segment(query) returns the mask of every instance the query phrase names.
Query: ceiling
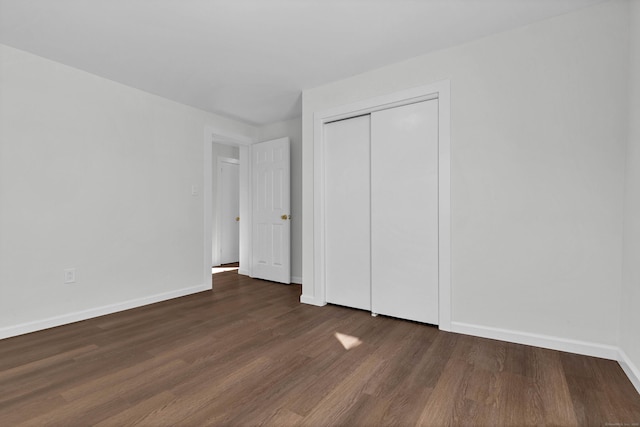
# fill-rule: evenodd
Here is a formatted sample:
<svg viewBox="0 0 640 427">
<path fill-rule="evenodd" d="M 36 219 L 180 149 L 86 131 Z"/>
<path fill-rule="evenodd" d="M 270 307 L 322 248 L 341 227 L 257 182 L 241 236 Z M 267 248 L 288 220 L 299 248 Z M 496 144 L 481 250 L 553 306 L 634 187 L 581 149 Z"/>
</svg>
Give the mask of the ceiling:
<svg viewBox="0 0 640 427">
<path fill-rule="evenodd" d="M 301 91 L 389 64 L 488 35 L 525 25 L 596 3 L 602 0 L 0 0 L 0 42 L 181 103 L 256 125 L 267 124 L 299 116 L 301 112 Z"/>
</svg>

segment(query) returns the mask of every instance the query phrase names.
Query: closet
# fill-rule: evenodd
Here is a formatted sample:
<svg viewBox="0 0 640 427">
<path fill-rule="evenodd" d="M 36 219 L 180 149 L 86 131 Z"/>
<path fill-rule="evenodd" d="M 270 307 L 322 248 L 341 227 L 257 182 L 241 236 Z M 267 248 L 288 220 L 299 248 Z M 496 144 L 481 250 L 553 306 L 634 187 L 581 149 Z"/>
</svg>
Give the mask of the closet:
<svg viewBox="0 0 640 427">
<path fill-rule="evenodd" d="M 438 324 L 438 99 L 434 99 L 377 111 L 368 114 L 324 124 L 324 208 L 325 294 L 327 302 L 371 311 L 375 313 L 432 324 Z"/>
</svg>

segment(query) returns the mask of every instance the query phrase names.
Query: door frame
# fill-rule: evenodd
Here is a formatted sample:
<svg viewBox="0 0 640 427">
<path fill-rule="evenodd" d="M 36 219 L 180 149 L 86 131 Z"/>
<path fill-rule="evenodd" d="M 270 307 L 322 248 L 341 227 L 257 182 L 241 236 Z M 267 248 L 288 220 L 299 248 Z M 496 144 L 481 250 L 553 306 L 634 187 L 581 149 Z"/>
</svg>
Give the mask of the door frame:
<svg viewBox="0 0 640 427">
<path fill-rule="evenodd" d="M 217 166 L 216 178 L 217 188 L 216 206 L 221 207 L 222 205 L 222 185 L 221 172 L 222 164 L 225 163 L 240 165 L 239 159 L 232 158 L 230 157 L 218 156 L 216 164 Z M 216 240 L 216 246 L 212 258 L 214 265 L 220 264 L 221 260 L 221 241 L 220 237 L 222 233 L 221 209 L 216 216 L 216 222 L 215 227 L 217 239 Z M 240 192 L 240 188 L 238 188 L 239 194 Z M 238 172 L 240 174 L 239 169 Z"/>
<path fill-rule="evenodd" d="M 376 111 L 438 98 L 438 124 L 439 128 L 438 143 L 438 222 L 439 238 L 438 243 L 439 265 L 438 285 L 439 291 L 438 303 L 439 307 L 439 330 L 451 331 L 451 246 L 450 169 L 450 80 L 444 80 L 435 83 L 400 91 L 315 113 L 314 118 L 314 284 L 313 295 L 303 294 L 300 298 L 300 302 L 316 305 L 326 305 L 325 258 L 325 249 L 324 226 L 325 222 L 324 153 L 325 149 L 324 134 L 324 125 L 329 122 L 371 113 Z"/>
<path fill-rule="evenodd" d="M 240 218 L 246 217 L 247 221 L 240 221 L 240 267 L 238 273 L 250 276 L 250 263 L 248 257 L 251 246 L 251 236 L 250 223 L 251 219 L 250 190 L 250 168 L 248 164 L 250 159 L 250 146 L 256 141 L 244 135 L 228 132 L 219 128 L 207 125 L 204 129 L 203 148 L 203 210 L 204 214 L 203 225 L 203 244 L 204 248 L 203 271 L 203 284 L 212 283 L 211 276 L 213 244 L 212 234 L 214 225 L 212 216 L 213 210 L 213 199 L 212 195 L 213 183 L 213 170 L 214 166 L 212 144 L 217 143 L 228 145 L 238 146 L 239 150 L 240 164 Z"/>
</svg>

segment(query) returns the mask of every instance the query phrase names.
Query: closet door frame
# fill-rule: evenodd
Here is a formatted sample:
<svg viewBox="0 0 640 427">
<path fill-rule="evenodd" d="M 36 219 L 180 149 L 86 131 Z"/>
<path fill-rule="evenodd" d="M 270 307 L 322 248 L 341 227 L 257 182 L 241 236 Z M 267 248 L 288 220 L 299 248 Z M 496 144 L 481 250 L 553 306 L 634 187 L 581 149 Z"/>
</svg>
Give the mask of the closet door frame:
<svg viewBox="0 0 640 427">
<path fill-rule="evenodd" d="M 364 100 L 314 114 L 314 284 L 314 296 L 306 296 L 302 302 L 318 305 L 326 305 L 325 288 L 325 200 L 324 125 L 329 122 L 371 113 L 377 111 L 438 98 L 438 218 L 438 230 L 439 234 L 438 249 L 439 262 L 438 285 L 439 330 L 451 331 L 451 286 L 450 185 L 450 80 L 444 80 L 432 84 L 413 88 L 374 98 Z"/>
</svg>

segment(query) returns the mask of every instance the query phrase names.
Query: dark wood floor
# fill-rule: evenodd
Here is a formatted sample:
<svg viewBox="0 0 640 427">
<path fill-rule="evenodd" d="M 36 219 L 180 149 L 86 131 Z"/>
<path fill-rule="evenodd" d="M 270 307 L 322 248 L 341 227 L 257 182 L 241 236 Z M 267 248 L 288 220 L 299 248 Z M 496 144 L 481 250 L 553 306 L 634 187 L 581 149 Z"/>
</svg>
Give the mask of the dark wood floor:
<svg viewBox="0 0 640 427">
<path fill-rule="evenodd" d="M 307 425 L 311 426 L 448 425 L 524 426 L 528 425 L 597 426 L 640 423 L 640 397 L 616 362 L 438 331 L 436 328 L 335 306 L 317 307 L 299 304 L 300 287 L 280 285 L 247 278 L 232 271 L 215 275 L 215 290 L 66 326 L 0 341 L 0 425 L 116 426 L 131 425 Z M 362 343 L 347 350 L 339 342 L 334 333 L 357 337 Z"/>
</svg>

